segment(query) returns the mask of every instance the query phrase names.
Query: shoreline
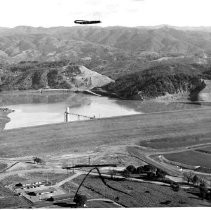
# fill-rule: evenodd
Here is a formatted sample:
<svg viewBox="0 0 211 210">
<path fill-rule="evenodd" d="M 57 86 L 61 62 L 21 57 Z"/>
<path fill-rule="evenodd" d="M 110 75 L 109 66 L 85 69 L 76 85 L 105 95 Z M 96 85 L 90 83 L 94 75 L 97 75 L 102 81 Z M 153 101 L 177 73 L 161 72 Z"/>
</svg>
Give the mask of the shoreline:
<svg viewBox="0 0 211 210">
<path fill-rule="evenodd" d="M 13 110 L 6 108 L 0 107 L 0 131 L 2 132 L 5 128 L 6 123 L 10 122 L 11 119 L 8 117 L 9 114 L 14 111 L 15 110 Z"/>
<path fill-rule="evenodd" d="M 84 89 L 79 89 L 75 90 L 71 89 L 40 89 L 38 90 L 22 90 L 4 91 L 0 92 L 0 96 L 3 95 L 17 95 L 15 96 L 22 95 L 34 95 L 32 94 L 38 95 L 36 94 L 42 95 L 55 94 L 78 93 L 87 94 L 96 96 L 101 97 L 103 97 L 103 95 L 96 94 L 95 91 L 93 93 L 92 90 Z M 160 96 L 155 98 L 143 100 L 135 100 L 140 102 L 141 103 L 147 102 L 164 103 L 169 103 L 180 102 L 182 99 L 182 102 L 187 103 L 194 103 L 194 101 L 190 101 L 189 98 L 189 93 L 187 92 L 178 92 L 180 93 L 172 94 L 167 94 L 163 96 Z M 5 127 L 6 123 L 10 122 L 11 119 L 7 116 L 14 110 L 12 110 L 6 108 L 0 107 L 0 131 L 6 130 L 5 129 Z M 56 124 L 58 123 L 50 123 L 51 124 L 46 125 Z M 45 124 L 44 124 L 40 126 L 43 126 L 47 124 Z M 6 110 L 2 111 L 4 110 L 2 109 L 8 109 Z M 119 100 L 123 100 L 121 99 L 119 98 Z M 107 96 L 107 97 L 111 98 L 108 96 Z M 122 99 L 125 100 L 127 99 Z"/>
</svg>

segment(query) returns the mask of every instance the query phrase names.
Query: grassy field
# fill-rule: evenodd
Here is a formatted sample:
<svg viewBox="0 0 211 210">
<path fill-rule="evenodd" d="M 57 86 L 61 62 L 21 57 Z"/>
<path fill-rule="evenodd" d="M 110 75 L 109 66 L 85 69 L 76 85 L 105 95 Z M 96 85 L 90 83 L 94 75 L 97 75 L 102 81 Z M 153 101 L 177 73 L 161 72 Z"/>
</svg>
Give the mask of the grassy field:
<svg viewBox="0 0 211 210">
<path fill-rule="evenodd" d="M 159 186 L 154 184 L 146 183 L 142 183 L 127 181 L 118 181 L 110 180 L 106 179 L 106 182 L 113 187 L 117 189 L 115 190 L 111 189 L 104 185 L 100 179 L 95 177 L 90 177 L 86 179 L 83 185 L 83 189 L 79 190 L 89 198 L 91 193 L 92 198 L 106 198 L 113 200 L 125 207 L 170 207 L 193 206 L 199 206 L 205 204 L 202 200 L 197 197 L 187 193 L 185 191 L 181 190 L 178 192 L 173 191 L 170 187 L 163 186 Z M 78 184 L 82 181 L 83 176 L 81 176 L 73 181 Z M 85 187 L 86 191 L 83 191 Z M 95 197 L 94 194 L 98 195 Z M 123 193 L 118 191 L 123 191 Z M 209 205 L 207 202 L 207 206 Z"/>
<path fill-rule="evenodd" d="M 209 168 L 211 168 L 211 154 L 207 154 L 195 151 L 184 151 L 186 152 L 173 153 L 164 155 L 166 159 L 167 158 L 169 160 L 186 164 L 195 166 L 199 166 Z"/>
<path fill-rule="evenodd" d="M 7 166 L 8 165 L 4 163 L 0 163 L 0 171 L 4 170 Z"/>
<path fill-rule="evenodd" d="M 201 133 L 190 135 L 192 134 L 187 133 L 186 135 L 180 136 L 168 137 L 156 139 L 154 139 L 147 141 L 141 141 L 139 145 L 141 146 L 148 147 L 155 149 L 164 149 L 171 148 L 186 147 L 201 144 L 211 143 L 211 136 L 209 132 L 207 133 Z"/>
<path fill-rule="evenodd" d="M 1 182 L 0 184 L 0 208 L 28 208 L 30 205 L 26 200 L 21 197 L 16 196 L 8 189 L 1 185 Z"/>
<path fill-rule="evenodd" d="M 179 147 L 184 145 L 179 144 L 187 138 L 186 146 L 200 143 L 211 142 L 211 128 L 211 109 L 199 109 L 197 110 L 188 110 L 182 111 L 151 114 L 145 114 L 94 120 L 90 121 L 84 121 L 48 125 L 18 129 L 6 130 L 0 133 L 0 156 L 3 157 L 34 156 L 41 155 L 61 155 L 71 153 L 75 151 L 82 152 L 86 152 L 90 150 L 94 150 L 100 146 L 105 145 L 109 146 L 118 145 L 146 145 L 146 141 L 149 141 L 146 146 L 152 146 L 158 141 L 157 148 L 174 147 Z M 168 144 L 165 143 L 168 139 Z"/>
<path fill-rule="evenodd" d="M 196 151 L 204 153 L 211 154 L 211 146 L 207 147 L 205 147 L 200 149 L 196 149 Z"/>
<path fill-rule="evenodd" d="M 2 180 L 1 181 L 0 183 L 4 186 L 11 185 L 12 184 L 16 184 L 20 182 L 23 182 L 27 180 L 25 177 L 22 177 L 18 175 L 11 175 L 9 176 L 8 176 Z"/>
</svg>

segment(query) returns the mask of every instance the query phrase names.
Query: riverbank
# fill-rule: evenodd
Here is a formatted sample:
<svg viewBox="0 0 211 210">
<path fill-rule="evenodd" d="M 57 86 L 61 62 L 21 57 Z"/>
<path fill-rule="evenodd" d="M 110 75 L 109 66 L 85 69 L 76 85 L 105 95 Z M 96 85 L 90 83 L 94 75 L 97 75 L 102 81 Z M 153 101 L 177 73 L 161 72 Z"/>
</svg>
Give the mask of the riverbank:
<svg viewBox="0 0 211 210">
<path fill-rule="evenodd" d="M 6 123 L 7 123 L 11 120 L 10 119 L 8 116 L 9 112 L 10 113 L 14 111 L 6 108 L 0 108 L 0 132 L 2 132 L 5 127 Z"/>
</svg>

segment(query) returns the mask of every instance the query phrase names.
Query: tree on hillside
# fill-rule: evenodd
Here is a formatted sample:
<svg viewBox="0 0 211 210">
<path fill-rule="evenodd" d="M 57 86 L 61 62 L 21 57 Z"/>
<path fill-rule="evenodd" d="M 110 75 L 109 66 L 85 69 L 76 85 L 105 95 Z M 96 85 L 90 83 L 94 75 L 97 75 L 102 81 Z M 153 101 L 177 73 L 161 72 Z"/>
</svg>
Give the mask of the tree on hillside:
<svg viewBox="0 0 211 210">
<path fill-rule="evenodd" d="M 200 181 L 199 177 L 196 175 L 194 175 L 192 179 L 192 181 L 194 185 L 198 185 Z"/>
<path fill-rule="evenodd" d="M 85 207 L 85 205 L 87 201 L 87 197 L 85 195 L 77 194 L 74 199 L 74 203 L 75 202 L 77 207 Z"/>
<path fill-rule="evenodd" d="M 136 172 L 137 174 L 141 174 L 145 172 L 144 171 L 143 166 L 139 166 L 138 168 L 137 166 Z"/>
<path fill-rule="evenodd" d="M 44 160 L 42 160 L 42 159 L 37 157 L 33 157 L 33 159 L 34 163 L 39 164 L 44 164 Z"/>
<path fill-rule="evenodd" d="M 130 176 L 130 172 L 126 169 L 122 172 L 122 176 L 126 178 L 128 178 Z"/>
<path fill-rule="evenodd" d="M 192 172 L 188 172 L 183 174 L 184 178 L 184 180 L 188 182 L 189 185 L 191 181 L 192 182 L 194 175 Z"/>
<path fill-rule="evenodd" d="M 132 165 L 128 165 L 130 166 L 127 166 L 126 170 L 127 170 L 131 173 L 133 174 L 136 173 L 136 167 Z"/>
<path fill-rule="evenodd" d="M 170 185 L 173 191 L 174 191 L 178 192 L 180 188 L 179 184 L 175 182 L 172 182 Z"/>
<path fill-rule="evenodd" d="M 168 174 L 166 172 L 158 168 L 156 172 L 156 176 L 159 178 L 163 178 Z"/>
<path fill-rule="evenodd" d="M 200 196 L 202 199 L 206 198 L 207 193 L 208 195 L 208 190 L 206 186 L 206 182 L 202 179 L 201 179 L 199 187 L 200 191 Z"/>
</svg>

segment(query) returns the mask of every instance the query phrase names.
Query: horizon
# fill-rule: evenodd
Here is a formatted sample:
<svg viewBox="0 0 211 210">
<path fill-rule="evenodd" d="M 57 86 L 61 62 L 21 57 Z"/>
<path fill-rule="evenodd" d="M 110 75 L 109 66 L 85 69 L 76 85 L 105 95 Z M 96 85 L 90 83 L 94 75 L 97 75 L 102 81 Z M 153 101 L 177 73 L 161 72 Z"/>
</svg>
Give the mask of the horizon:
<svg viewBox="0 0 211 210">
<path fill-rule="evenodd" d="M 64 28 L 81 27 L 81 28 L 84 27 L 84 28 L 89 27 L 98 28 L 96 27 L 103 28 L 109 28 L 113 27 L 113 28 L 117 27 L 128 28 L 160 28 L 164 27 L 175 28 L 210 28 L 211 26 L 211 25 L 205 26 L 200 25 L 198 26 L 184 26 L 170 25 L 166 24 L 154 25 L 145 25 L 133 26 L 115 25 L 108 26 L 94 25 L 82 25 L 77 24 L 73 25 L 67 26 L 62 25 L 54 26 L 41 26 L 23 25 L 18 25 L 10 27 L 0 26 L 0 28 L 11 29 L 19 28 L 21 27 L 38 28 L 50 29 L 51 28 L 58 28 L 62 27 Z"/>
<path fill-rule="evenodd" d="M 110 1 L 106 0 L 0 0 L 1 11 L 0 16 L 0 27 L 12 28 L 18 26 L 22 26 L 43 27 L 45 28 L 62 26 L 67 27 L 71 27 L 75 25 L 73 21 L 78 19 L 91 20 L 98 20 L 102 21 L 102 24 L 96 25 L 102 27 L 116 26 L 131 27 L 141 27 L 167 25 L 178 27 L 210 27 L 211 14 L 209 10 L 211 4 L 210 0 L 130 0 L 114 0 Z"/>
</svg>

